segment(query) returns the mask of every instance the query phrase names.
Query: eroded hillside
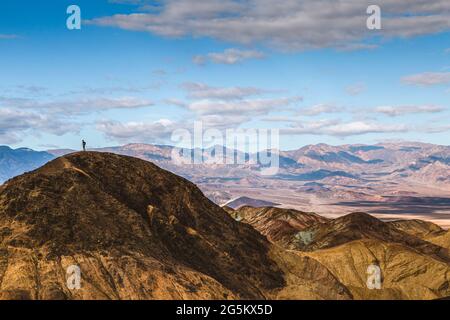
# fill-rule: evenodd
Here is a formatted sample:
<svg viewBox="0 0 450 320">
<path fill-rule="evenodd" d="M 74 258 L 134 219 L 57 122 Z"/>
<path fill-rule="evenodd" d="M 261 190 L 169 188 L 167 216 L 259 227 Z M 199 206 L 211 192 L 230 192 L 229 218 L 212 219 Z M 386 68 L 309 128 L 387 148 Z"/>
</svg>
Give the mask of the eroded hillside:
<svg viewBox="0 0 450 320">
<path fill-rule="evenodd" d="M 349 299 L 352 295 L 327 269 L 314 260 L 292 255 L 273 245 L 249 225 L 235 221 L 222 209 L 207 199 L 195 185 L 148 162 L 134 158 L 105 153 L 83 152 L 56 159 L 36 171 L 14 178 L 0 188 L 0 297 L 4 299 L 229 299 L 237 298 L 256 299 L 272 297 L 326 299 Z M 69 265 L 79 266 L 82 273 L 81 289 L 70 290 L 66 284 L 66 270 Z M 323 278 L 324 282 L 316 282 L 317 278 Z M 313 271 L 304 274 L 305 269 Z"/>
</svg>

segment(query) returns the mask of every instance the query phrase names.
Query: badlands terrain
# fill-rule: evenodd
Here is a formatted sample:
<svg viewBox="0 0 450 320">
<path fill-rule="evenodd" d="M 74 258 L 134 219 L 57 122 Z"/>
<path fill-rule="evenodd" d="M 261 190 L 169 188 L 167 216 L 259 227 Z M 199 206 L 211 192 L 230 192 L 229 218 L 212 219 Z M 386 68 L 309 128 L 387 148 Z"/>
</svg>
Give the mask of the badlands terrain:
<svg viewBox="0 0 450 320">
<path fill-rule="evenodd" d="M 333 299 L 436 299 L 450 296 L 449 232 L 432 223 L 415 220 L 385 222 L 365 213 L 354 213 L 335 219 L 297 210 L 269 207 L 258 208 L 243 206 L 236 210 L 213 203 L 191 182 L 142 159 L 102 152 L 78 152 L 58 158 L 38 169 L 9 180 L 0 187 L 0 299 Z M 82 269 L 81 289 L 69 290 L 66 284 L 66 268 L 75 264 Z M 378 291 L 367 288 L 367 267 L 374 264 L 382 269 L 382 287 Z"/>
</svg>

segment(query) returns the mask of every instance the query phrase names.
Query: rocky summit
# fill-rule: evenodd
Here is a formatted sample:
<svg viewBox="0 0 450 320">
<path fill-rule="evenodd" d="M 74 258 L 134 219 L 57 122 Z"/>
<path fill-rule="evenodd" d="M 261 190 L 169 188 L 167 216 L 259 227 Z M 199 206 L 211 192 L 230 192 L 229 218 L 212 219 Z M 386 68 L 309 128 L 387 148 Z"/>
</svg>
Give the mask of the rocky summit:
<svg viewBox="0 0 450 320">
<path fill-rule="evenodd" d="M 268 299 L 350 299 L 354 296 L 330 271 L 315 259 L 290 252 L 270 242 L 250 225 L 236 221 L 228 213 L 205 197 L 194 184 L 143 160 L 109 153 L 81 152 L 58 158 L 38 169 L 10 180 L 0 187 L 0 299 Z M 67 276 L 74 267 L 79 268 L 81 280 L 78 287 L 70 287 Z"/>
</svg>

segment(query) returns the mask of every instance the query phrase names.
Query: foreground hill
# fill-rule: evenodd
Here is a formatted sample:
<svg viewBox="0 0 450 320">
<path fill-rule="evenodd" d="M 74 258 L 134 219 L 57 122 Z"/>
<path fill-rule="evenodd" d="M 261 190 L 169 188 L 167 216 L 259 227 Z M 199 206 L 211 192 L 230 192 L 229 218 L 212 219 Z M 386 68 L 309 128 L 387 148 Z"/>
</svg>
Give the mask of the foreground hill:
<svg viewBox="0 0 450 320">
<path fill-rule="evenodd" d="M 299 256 L 313 258 L 324 266 L 342 283 L 349 289 L 355 299 L 432 299 L 450 296 L 450 231 L 445 231 L 433 224 L 419 220 L 383 222 L 365 213 L 354 213 L 331 220 L 325 219 L 317 219 L 316 215 L 289 209 L 273 208 L 258 208 L 244 207 L 237 210 L 226 208 L 231 216 L 253 226 L 271 241 L 283 246 Z M 379 266 L 382 273 L 382 288 L 378 290 L 369 290 L 366 283 L 368 266 L 373 264 Z"/>
<path fill-rule="evenodd" d="M 327 267 L 351 292 L 355 299 L 435 299 L 450 296 L 449 282 L 450 266 L 448 260 L 438 259 L 432 255 L 423 254 L 410 247 L 401 244 L 367 239 L 360 239 L 339 246 L 307 253 L 299 253 L 300 255 L 314 258 Z M 368 290 L 367 285 L 368 272 L 367 265 L 375 264 L 380 267 L 382 280 L 381 290 Z"/>
<path fill-rule="evenodd" d="M 59 158 L 34 171 L 10 180 L 0 188 L 0 299 L 228 299 L 237 298 L 258 299 L 269 298 L 350 299 L 353 295 L 325 267 L 314 259 L 287 252 L 272 244 L 250 226 L 233 220 L 224 210 L 207 199 L 195 185 L 150 163 L 139 159 L 107 153 L 83 152 Z M 82 274 L 81 290 L 69 290 L 66 285 L 66 268 L 71 265 L 80 266 Z"/>
</svg>

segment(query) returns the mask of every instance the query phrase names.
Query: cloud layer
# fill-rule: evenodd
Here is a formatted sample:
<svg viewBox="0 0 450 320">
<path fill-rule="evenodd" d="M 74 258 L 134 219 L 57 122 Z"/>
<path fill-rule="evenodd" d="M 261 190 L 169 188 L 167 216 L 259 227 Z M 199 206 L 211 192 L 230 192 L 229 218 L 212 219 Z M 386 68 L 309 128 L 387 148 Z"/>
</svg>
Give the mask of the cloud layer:
<svg viewBox="0 0 450 320">
<path fill-rule="evenodd" d="M 446 110 L 446 108 L 440 106 L 432 105 L 420 105 L 418 106 L 382 106 L 375 108 L 375 112 L 385 114 L 392 117 L 405 115 L 409 114 L 426 113 L 437 113 L 442 112 Z"/>
<path fill-rule="evenodd" d="M 62 135 L 69 132 L 76 132 L 80 129 L 76 123 L 55 119 L 51 117 L 34 112 L 22 111 L 6 108 L 0 108 L 0 143 L 13 144 L 21 141 L 24 135 L 32 133 L 30 134 L 38 135 L 42 133 L 48 133 L 56 135 Z"/>
<path fill-rule="evenodd" d="M 241 62 L 248 59 L 261 59 L 265 57 L 264 53 L 259 51 L 251 50 L 243 50 L 232 48 L 231 49 L 227 49 L 223 52 L 217 52 L 209 53 L 206 55 L 198 55 L 193 58 L 193 62 L 197 64 L 202 65 L 206 63 L 206 62 L 210 62 L 218 64 L 224 64 L 233 65 Z"/>
<path fill-rule="evenodd" d="M 96 18 L 88 22 L 100 26 L 118 27 L 122 29 L 147 32 L 163 36 L 172 37 L 192 36 L 197 37 L 209 37 L 230 42 L 245 44 L 260 43 L 287 50 L 299 50 L 329 47 L 342 48 L 365 48 L 374 46 L 365 42 L 375 36 L 389 37 L 407 37 L 442 32 L 450 29 L 450 2 L 446 0 L 414 0 L 406 1 L 390 0 L 378 1 L 382 14 L 382 32 L 375 32 L 367 29 L 366 22 L 368 17 L 366 10 L 374 1 L 362 0 L 286 0 L 281 2 L 272 0 L 249 0 L 245 1 L 229 0 L 211 0 L 207 1 L 189 0 L 163 0 L 159 6 L 151 7 L 152 11 L 148 13 L 121 14 Z"/>
<path fill-rule="evenodd" d="M 450 72 L 426 72 L 422 73 L 406 76 L 402 78 L 402 82 L 409 85 L 429 86 L 445 84 L 450 84 Z"/>
</svg>

